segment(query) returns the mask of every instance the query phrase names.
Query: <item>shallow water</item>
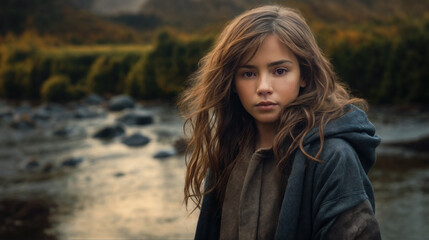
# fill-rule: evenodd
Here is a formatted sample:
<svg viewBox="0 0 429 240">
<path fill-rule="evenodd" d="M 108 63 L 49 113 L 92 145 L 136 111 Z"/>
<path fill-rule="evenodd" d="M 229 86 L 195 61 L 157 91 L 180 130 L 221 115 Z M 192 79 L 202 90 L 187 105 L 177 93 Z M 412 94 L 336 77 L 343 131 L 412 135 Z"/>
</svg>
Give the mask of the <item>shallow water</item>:
<svg viewBox="0 0 429 240">
<path fill-rule="evenodd" d="M 160 150 L 172 150 L 173 141 L 182 137 L 182 121 L 177 115 L 174 107 L 164 104 L 139 106 L 138 110 L 154 116 L 154 124 L 140 127 L 126 127 L 126 136 L 138 131 L 151 139 L 151 143 L 141 147 L 127 147 L 120 142 L 121 137 L 107 142 L 91 138 L 92 134 L 102 126 L 113 123 L 122 113 L 106 113 L 103 109 L 96 107 L 92 110 L 102 112 L 102 117 L 80 120 L 64 117 L 39 123 L 36 129 L 24 131 L 11 129 L 6 121 L 2 121 L 0 127 L 0 196 L 26 200 L 41 199 L 55 203 L 48 216 L 51 225 L 43 232 L 48 236 L 59 239 L 192 239 L 194 233 L 198 212 L 189 216 L 182 201 L 185 165 L 183 155 L 177 155 L 164 159 L 156 159 L 152 156 Z M 429 164 L 414 166 L 412 160 L 404 158 L 403 161 L 410 161 L 398 167 L 385 159 L 371 171 L 370 175 L 376 194 L 376 215 L 380 223 L 383 239 L 424 239 L 429 233 L 427 225 L 429 213 Z M 376 112 L 372 117 L 380 135 L 390 141 L 401 138 L 401 133 L 393 133 L 406 120 L 407 137 L 412 138 L 412 131 L 422 133 L 417 128 L 429 130 L 428 124 L 420 119 L 398 118 L 398 121 L 389 121 L 391 112 Z M 61 126 L 70 126 L 74 129 L 69 137 L 54 137 L 51 130 Z M 83 161 L 75 167 L 66 167 L 61 165 L 62 160 L 68 157 L 83 157 Z M 32 169 L 27 166 L 29 161 L 36 161 L 40 164 Z"/>
</svg>

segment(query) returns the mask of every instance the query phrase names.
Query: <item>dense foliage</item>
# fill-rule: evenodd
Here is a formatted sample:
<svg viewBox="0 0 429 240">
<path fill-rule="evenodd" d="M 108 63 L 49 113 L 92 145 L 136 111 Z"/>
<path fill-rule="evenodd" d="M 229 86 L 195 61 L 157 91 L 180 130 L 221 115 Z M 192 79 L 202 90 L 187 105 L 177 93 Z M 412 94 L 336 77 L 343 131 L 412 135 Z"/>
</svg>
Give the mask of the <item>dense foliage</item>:
<svg viewBox="0 0 429 240">
<path fill-rule="evenodd" d="M 346 42 L 342 42 L 335 46 L 330 54 L 334 65 L 337 72 L 342 79 L 347 82 L 354 93 L 375 103 L 392 103 L 397 104 L 424 103 L 429 101 L 429 67 L 429 27 L 429 21 L 422 25 L 413 25 L 407 26 L 399 30 L 400 36 L 392 39 L 382 38 L 378 38 L 355 45 Z"/>
<path fill-rule="evenodd" d="M 43 99 L 47 101 L 60 101 L 49 94 L 61 83 L 67 90 L 64 96 L 66 100 L 75 99 L 93 91 L 108 97 L 117 94 L 126 93 L 138 99 L 169 98 L 176 96 L 184 87 L 186 79 L 195 71 L 199 60 L 210 47 L 215 36 L 227 19 L 261 1 L 247 0 L 221 1 L 222 5 L 216 0 L 198 1 L 182 0 L 178 1 L 162 0 L 148 0 L 143 12 L 133 15 L 122 15 L 100 18 L 72 6 L 89 7 L 87 2 L 79 0 L 37 0 L 33 1 L 17 0 L 5 0 L 0 3 L 0 17 L 7 20 L 0 23 L 0 97 L 8 99 Z M 300 9 L 312 28 L 322 49 L 331 60 L 340 78 L 348 84 L 355 95 L 367 98 L 371 103 L 422 104 L 429 101 L 429 73 L 429 16 L 426 10 L 429 3 L 423 2 L 418 5 L 405 3 L 401 0 L 383 1 L 354 0 L 350 1 L 332 0 L 322 2 L 314 0 L 298 1 L 286 0 L 276 2 Z M 167 23 L 175 29 L 160 31 Z M 135 28 L 130 28 L 107 21 L 115 21 Z M 152 41 L 147 39 L 148 34 L 155 36 Z M 200 11 L 189 11 L 190 5 Z M 410 0 L 413 4 L 418 0 Z"/>
<path fill-rule="evenodd" d="M 0 96 L 9 99 L 43 99 L 47 101 L 59 101 L 51 92 L 56 89 L 62 93 L 66 101 L 82 95 L 82 91 L 89 93 L 93 92 L 108 96 L 126 92 L 136 98 L 143 99 L 174 97 L 183 89 L 184 83 L 190 74 L 196 70 L 197 63 L 211 44 L 211 38 L 181 40 L 182 38 L 167 31 L 161 31 L 156 37 L 153 47 L 143 46 L 137 46 L 133 47 L 127 46 L 120 47 L 116 46 L 88 48 L 82 47 L 61 47 L 55 48 L 32 45 L 25 42 L 0 48 Z M 72 87 L 77 87 L 78 91 Z"/>
</svg>

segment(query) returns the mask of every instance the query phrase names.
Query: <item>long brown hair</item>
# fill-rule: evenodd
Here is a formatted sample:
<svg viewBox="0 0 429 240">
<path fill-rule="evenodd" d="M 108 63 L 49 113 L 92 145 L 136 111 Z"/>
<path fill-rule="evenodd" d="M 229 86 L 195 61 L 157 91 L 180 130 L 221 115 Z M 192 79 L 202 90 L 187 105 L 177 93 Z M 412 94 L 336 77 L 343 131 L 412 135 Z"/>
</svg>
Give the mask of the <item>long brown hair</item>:
<svg viewBox="0 0 429 240">
<path fill-rule="evenodd" d="M 294 53 L 299 62 L 301 76 L 306 84 L 295 100 L 283 109 L 279 119 L 278 130 L 273 143 L 274 156 L 280 167 L 284 166 L 295 150 L 300 149 L 310 160 L 321 161 L 318 157 L 323 147 L 323 134 L 324 128 L 329 121 L 339 117 L 344 114 L 344 106 L 353 103 L 366 107 L 364 100 L 351 98 L 343 85 L 339 83 L 330 63 L 322 54 L 309 27 L 301 15 L 295 10 L 274 5 L 256 8 L 242 14 L 231 21 L 220 35 L 211 50 L 200 62 L 199 69 L 190 80 L 190 87 L 184 91 L 179 102 L 179 106 L 185 119 L 184 129 L 190 136 L 186 157 L 187 161 L 187 168 L 184 193 L 186 205 L 190 199 L 200 208 L 203 194 L 214 191 L 221 204 L 228 179 L 236 159 L 246 140 L 255 138 L 255 124 L 253 119 L 242 106 L 237 95 L 233 90 L 234 77 L 239 65 L 249 53 L 255 53 L 267 35 L 274 34 Z M 319 127 L 321 146 L 318 152 L 314 157 L 304 151 L 303 146 L 304 138 L 313 127 Z M 210 189 L 202 189 L 203 182 L 209 172 L 213 182 Z"/>
</svg>

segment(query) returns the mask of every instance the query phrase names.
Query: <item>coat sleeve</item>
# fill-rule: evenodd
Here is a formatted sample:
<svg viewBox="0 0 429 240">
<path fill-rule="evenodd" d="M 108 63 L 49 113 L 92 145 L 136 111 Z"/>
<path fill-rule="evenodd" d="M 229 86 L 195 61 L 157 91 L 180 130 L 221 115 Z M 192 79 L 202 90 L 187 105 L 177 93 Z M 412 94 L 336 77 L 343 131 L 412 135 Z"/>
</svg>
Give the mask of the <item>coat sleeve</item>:
<svg viewBox="0 0 429 240">
<path fill-rule="evenodd" d="M 338 216 L 332 226 L 329 230 L 327 236 L 327 240 L 334 240 L 339 239 L 346 240 L 350 239 L 357 240 L 381 240 L 381 237 L 378 223 L 375 217 L 370 204 L 368 200 L 364 200 L 363 202 L 352 208 L 344 212 Z"/>
<path fill-rule="evenodd" d="M 204 196 L 197 224 L 197 228 L 196 230 L 194 240 L 212 240 L 219 239 L 220 233 L 220 229 L 221 209 L 214 192 L 211 192 Z M 208 174 L 206 178 L 205 190 L 209 189 L 212 185 L 212 179 L 210 178 L 210 174 Z"/>
<path fill-rule="evenodd" d="M 367 175 L 362 167 L 361 160 L 351 146 L 345 141 L 341 139 L 330 139 L 325 142 L 324 150 L 320 157 L 325 163 L 319 164 L 314 168 L 313 188 L 313 207 L 313 233 L 312 239 L 358 239 L 357 234 L 369 226 L 361 219 L 370 218 L 375 222 L 374 213 L 375 209 L 374 204 L 374 196 L 372 187 Z M 336 236 L 341 226 L 345 226 L 346 222 L 351 225 L 351 228 L 343 230 L 342 234 L 348 234 L 347 237 Z M 368 209 L 373 217 L 368 217 Z M 373 230 L 379 233 L 378 227 Z M 350 221 L 351 217 L 353 221 Z"/>
</svg>

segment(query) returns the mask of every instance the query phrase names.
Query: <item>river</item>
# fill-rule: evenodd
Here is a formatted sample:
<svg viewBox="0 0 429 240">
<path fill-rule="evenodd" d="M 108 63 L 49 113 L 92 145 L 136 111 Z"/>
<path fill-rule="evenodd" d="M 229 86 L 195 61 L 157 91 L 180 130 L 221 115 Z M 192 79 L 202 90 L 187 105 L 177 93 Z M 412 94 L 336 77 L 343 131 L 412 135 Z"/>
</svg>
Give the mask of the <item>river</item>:
<svg viewBox="0 0 429 240">
<path fill-rule="evenodd" d="M 173 106 L 165 103 L 150 103 L 140 104 L 135 108 L 141 113 L 153 116 L 153 124 L 141 126 L 126 126 L 124 137 L 137 132 L 151 138 L 149 144 L 139 147 L 129 147 L 122 143 L 123 136 L 108 141 L 96 139 L 92 137 L 101 127 L 114 124 L 118 118 L 128 111 L 108 112 L 101 106 L 55 106 L 50 116 L 38 119 L 35 126 L 12 128 L 11 123 L 18 114 L 40 111 L 41 107 L 11 107 L 5 103 L 0 103 L 0 112 L 14 112 L 15 116 L 2 113 L 0 123 L 0 225 L 0 239 L 181 239 L 192 239 L 199 211 L 190 214 L 191 205 L 187 211 L 183 203 L 183 190 L 185 166 L 183 154 L 176 154 L 166 158 L 153 158 L 161 150 L 173 151 L 175 141 L 182 137 L 182 120 Z M 423 239 L 429 235 L 428 221 L 429 209 L 429 160 L 427 154 L 418 154 L 404 148 L 393 147 L 387 144 L 380 147 L 379 161 L 370 173 L 376 196 L 376 213 L 384 239 Z M 384 108 L 376 108 L 370 115 L 378 130 L 378 134 L 388 143 L 400 140 L 410 140 L 429 135 L 429 123 L 427 113 L 409 112 L 403 114 Z M 77 118 L 75 112 L 83 108 L 95 114 Z M 54 134 L 58 129 L 67 130 L 65 135 Z M 64 163 L 72 158 L 71 164 Z"/>
</svg>

